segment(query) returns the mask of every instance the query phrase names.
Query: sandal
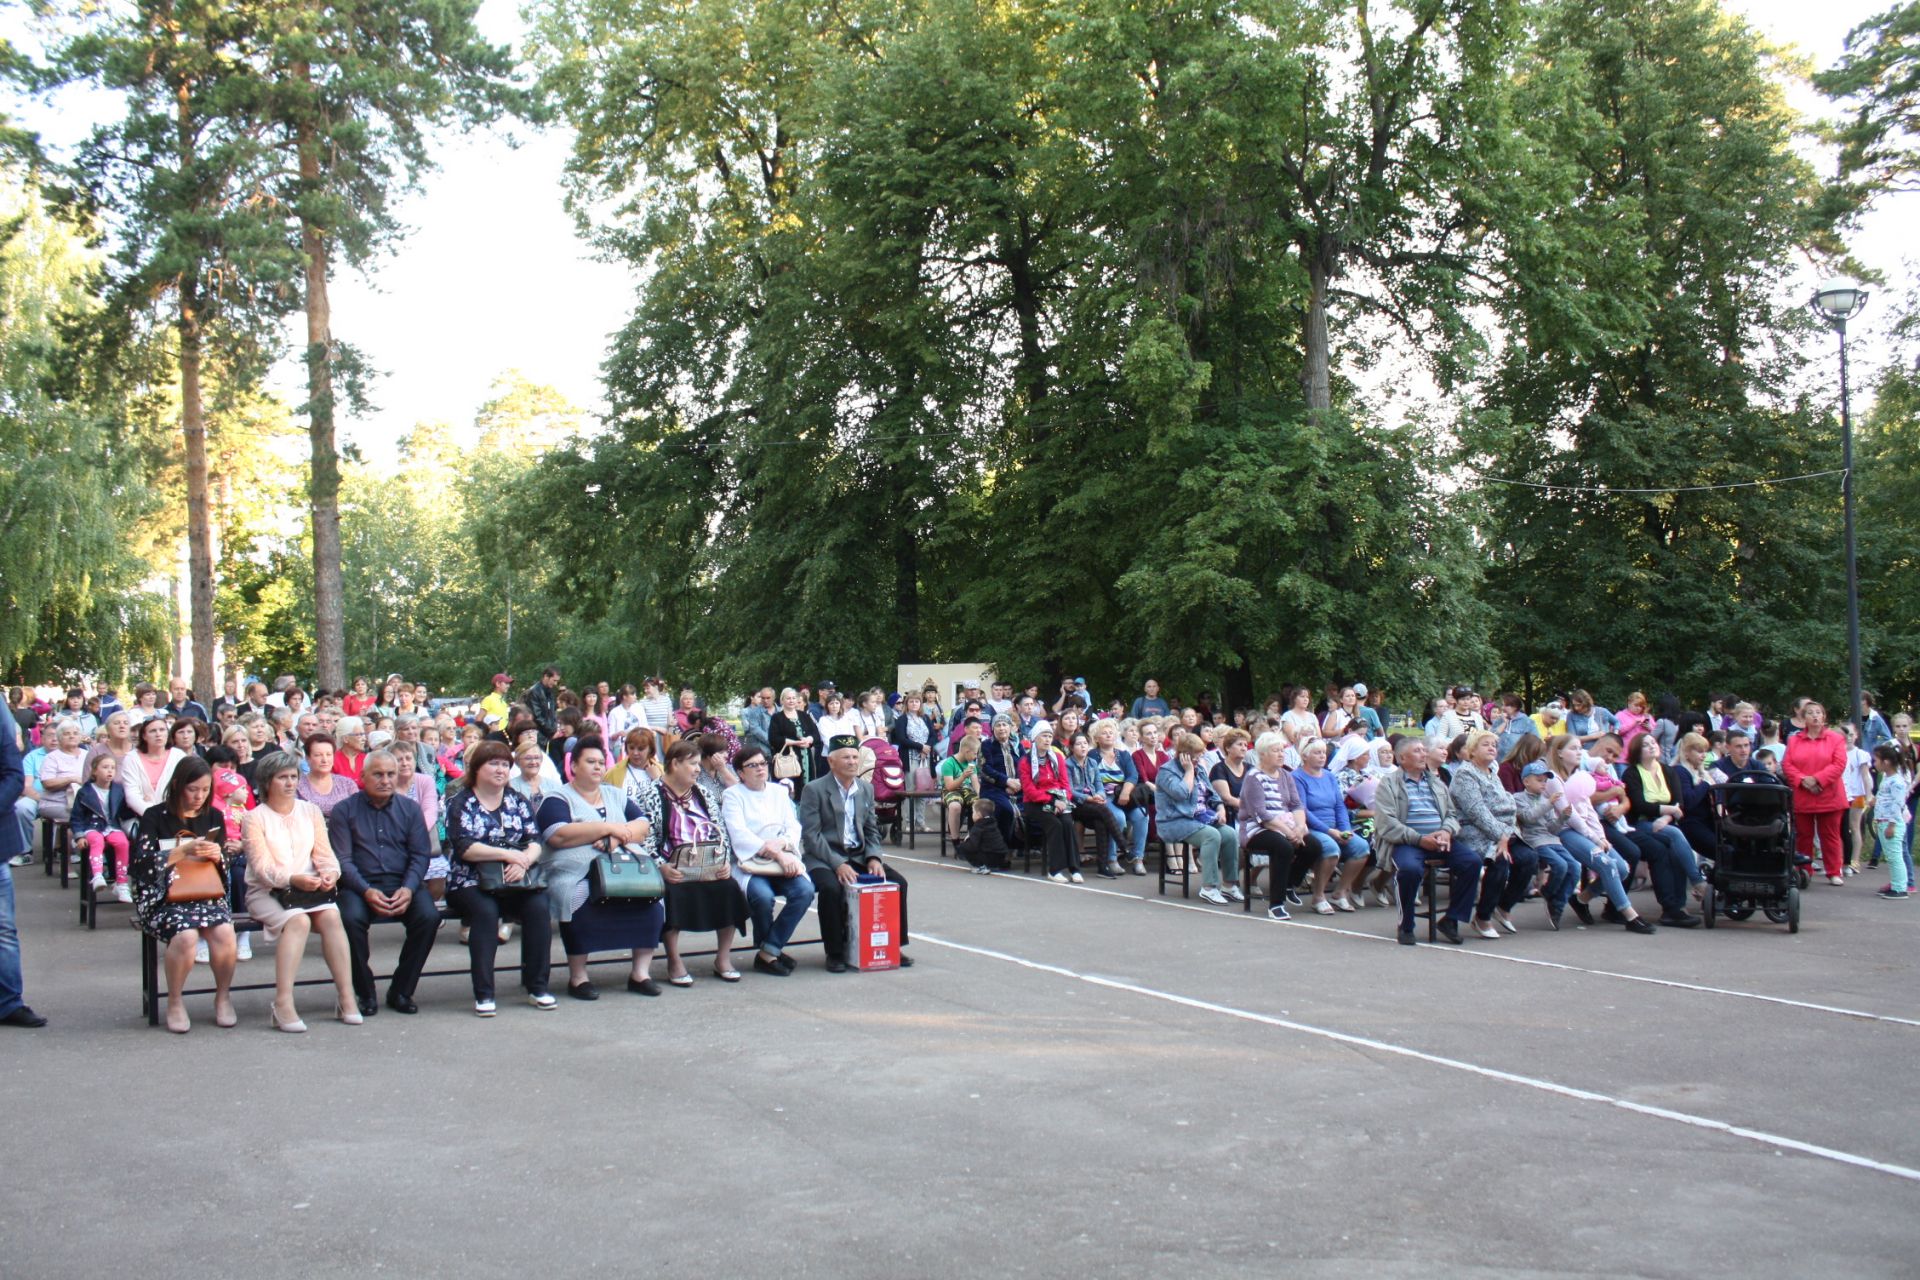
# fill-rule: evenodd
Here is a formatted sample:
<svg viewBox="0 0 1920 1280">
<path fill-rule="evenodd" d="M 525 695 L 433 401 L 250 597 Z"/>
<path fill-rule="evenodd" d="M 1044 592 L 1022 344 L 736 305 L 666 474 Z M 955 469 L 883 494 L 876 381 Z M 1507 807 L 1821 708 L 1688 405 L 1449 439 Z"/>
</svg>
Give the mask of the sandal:
<svg viewBox="0 0 1920 1280">
<path fill-rule="evenodd" d="M 713 971 L 715 977 L 725 982 L 736 983 L 741 980 L 741 975 L 737 970 L 730 968 L 723 971 L 717 967 Z"/>
</svg>

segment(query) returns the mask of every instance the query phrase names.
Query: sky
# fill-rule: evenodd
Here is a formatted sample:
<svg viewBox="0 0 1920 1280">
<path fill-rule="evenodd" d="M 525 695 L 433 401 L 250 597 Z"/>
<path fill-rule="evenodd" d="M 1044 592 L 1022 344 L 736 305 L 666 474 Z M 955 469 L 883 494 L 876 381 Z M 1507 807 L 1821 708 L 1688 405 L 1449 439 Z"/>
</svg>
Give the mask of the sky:
<svg viewBox="0 0 1920 1280">
<path fill-rule="evenodd" d="M 561 176 L 570 140 L 562 129 L 534 133 L 519 125 L 520 146 L 510 146 L 503 130 L 445 137 L 435 151 L 438 166 L 397 207 L 410 232 L 362 275 L 342 269 L 331 290 L 335 338 L 356 345 L 377 373 L 371 412 L 341 422 L 341 439 L 374 460 L 391 457 L 395 442 L 421 420 L 468 424 L 497 376 L 513 368 L 596 412 L 604 408 L 599 371 L 613 335 L 631 311 L 638 279 L 627 265 L 596 260 L 561 206 Z M 1778 43 L 1796 47 L 1820 68 L 1834 61 L 1849 28 L 1885 9 L 1893 0 L 1731 0 L 1730 5 Z M 1889 214 L 1881 211 L 1857 241 L 1863 259 L 1900 277 L 1902 247 Z M 518 46 L 523 32 L 518 0 L 485 0 L 479 22 L 489 38 Z M 293 403 L 303 398 L 297 368 L 286 366 L 275 381 Z M 1872 311 L 1856 325 L 1865 345 L 1874 343 Z M 1808 91 L 1796 104 L 1815 111 L 1819 101 Z"/>
</svg>

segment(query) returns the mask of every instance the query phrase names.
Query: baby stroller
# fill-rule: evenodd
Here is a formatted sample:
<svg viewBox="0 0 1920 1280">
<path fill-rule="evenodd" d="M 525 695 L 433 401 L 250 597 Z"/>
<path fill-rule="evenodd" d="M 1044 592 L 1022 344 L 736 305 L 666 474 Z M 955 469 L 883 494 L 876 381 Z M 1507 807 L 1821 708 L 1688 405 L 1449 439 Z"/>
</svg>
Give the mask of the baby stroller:
<svg viewBox="0 0 1920 1280">
<path fill-rule="evenodd" d="M 902 804 L 906 789 L 904 764 L 897 748 L 884 738 L 872 737 L 862 743 L 861 774 L 868 779 L 874 790 L 876 815 L 883 828 L 892 827 L 895 841 L 901 840 Z"/>
<path fill-rule="evenodd" d="M 1802 898 L 1796 865 L 1792 791 L 1784 785 L 1754 782 L 1731 782 L 1713 785 L 1712 794 L 1719 854 L 1708 879 L 1702 906 L 1705 927 L 1712 929 L 1719 915 L 1742 922 L 1760 909 L 1773 924 L 1785 923 L 1790 933 L 1798 933 Z"/>
</svg>

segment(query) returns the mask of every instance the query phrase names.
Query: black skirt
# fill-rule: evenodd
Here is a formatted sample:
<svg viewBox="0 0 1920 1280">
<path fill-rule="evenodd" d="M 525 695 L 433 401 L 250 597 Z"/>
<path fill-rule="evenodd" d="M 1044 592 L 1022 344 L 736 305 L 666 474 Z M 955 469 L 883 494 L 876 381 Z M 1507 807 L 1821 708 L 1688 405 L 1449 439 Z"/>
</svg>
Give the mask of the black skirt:
<svg viewBox="0 0 1920 1280">
<path fill-rule="evenodd" d="M 686 882 L 667 885 L 666 908 L 666 928 L 671 931 L 712 932 L 722 928 L 743 929 L 747 920 L 747 906 L 744 894 L 733 878 L 716 881 Z"/>
<path fill-rule="evenodd" d="M 665 918 L 660 901 L 621 900 L 601 902 L 589 901 L 574 910 L 572 920 L 559 923 L 564 952 L 571 957 L 602 952 L 652 949 L 658 946 Z"/>
</svg>

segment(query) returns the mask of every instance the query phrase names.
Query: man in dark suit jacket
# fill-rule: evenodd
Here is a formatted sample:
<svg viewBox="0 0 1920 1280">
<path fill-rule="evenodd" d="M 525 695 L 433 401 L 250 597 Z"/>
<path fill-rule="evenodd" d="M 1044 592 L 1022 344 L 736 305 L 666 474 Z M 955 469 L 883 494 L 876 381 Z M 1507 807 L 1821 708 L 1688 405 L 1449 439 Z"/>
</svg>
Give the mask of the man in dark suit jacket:
<svg viewBox="0 0 1920 1280">
<path fill-rule="evenodd" d="M 22 757 L 12 725 L 0 725 L 0 1025 L 31 1028 L 45 1026 L 45 1020 L 24 1003 L 23 980 L 10 861 L 29 850 L 29 844 L 22 844 L 19 826 L 12 820 L 15 802 L 21 797 L 25 778 Z"/>
<path fill-rule="evenodd" d="M 881 836 L 872 786 L 858 776 L 859 742 L 853 735 L 838 735 L 828 742 L 828 774 L 809 783 L 802 791 L 799 808 L 802 828 L 803 862 L 816 889 L 816 901 L 829 972 L 845 972 L 849 930 L 849 915 L 846 891 L 862 873 L 883 876 L 900 887 L 901 967 L 913 964 L 904 951 L 907 940 L 907 881 L 881 860 Z"/>
</svg>

